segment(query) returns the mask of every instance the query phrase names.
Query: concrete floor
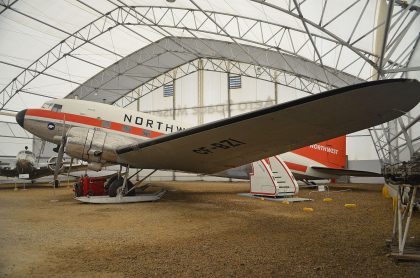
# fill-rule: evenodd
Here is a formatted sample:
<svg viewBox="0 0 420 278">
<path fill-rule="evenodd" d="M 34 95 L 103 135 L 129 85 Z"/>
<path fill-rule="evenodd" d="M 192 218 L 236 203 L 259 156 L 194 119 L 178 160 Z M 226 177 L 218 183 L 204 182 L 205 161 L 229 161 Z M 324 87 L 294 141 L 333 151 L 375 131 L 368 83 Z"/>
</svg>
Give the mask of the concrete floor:
<svg viewBox="0 0 420 278">
<path fill-rule="evenodd" d="M 420 264 L 410 263 L 396 263 L 387 256 L 388 250 L 384 241 L 390 236 L 392 225 L 392 203 L 381 196 L 381 186 L 369 185 L 356 185 L 351 192 L 330 192 L 331 202 L 322 202 L 328 193 L 312 193 L 304 189 L 298 196 L 314 198 L 313 202 L 295 203 L 287 205 L 277 202 L 241 197 L 236 194 L 248 190 L 248 183 L 172 182 L 155 184 L 169 190 L 162 200 L 152 203 L 105 205 L 80 204 L 72 198 L 72 189 L 63 187 L 54 191 L 49 187 L 39 187 L 26 190 L 0 189 L 0 276 L 15 277 L 42 277 L 46 275 L 64 277 L 194 276 L 211 277 L 239 276 L 254 277 L 280 276 L 311 277 L 327 276 L 364 277 L 376 276 L 387 277 L 420 277 Z M 420 243 L 420 217 L 415 217 L 409 237 L 411 243 Z M 357 203 L 357 208 L 348 209 L 343 206 L 347 203 Z M 312 207 L 314 212 L 304 212 L 303 207 Z M 59 202 L 50 202 L 56 198 Z"/>
</svg>

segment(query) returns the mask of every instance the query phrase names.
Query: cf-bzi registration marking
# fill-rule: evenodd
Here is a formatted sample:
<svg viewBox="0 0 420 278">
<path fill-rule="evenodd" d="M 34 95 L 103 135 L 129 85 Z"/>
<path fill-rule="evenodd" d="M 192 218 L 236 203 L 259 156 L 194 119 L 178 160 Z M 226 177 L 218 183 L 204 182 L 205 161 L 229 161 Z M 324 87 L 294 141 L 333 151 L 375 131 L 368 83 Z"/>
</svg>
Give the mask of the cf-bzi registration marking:
<svg viewBox="0 0 420 278">
<path fill-rule="evenodd" d="M 222 140 L 218 142 L 212 143 L 207 146 L 202 147 L 195 149 L 192 151 L 198 154 L 209 154 L 214 152 L 214 150 L 221 149 L 228 149 L 232 148 L 245 144 L 244 142 L 239 141 L 235 139 L 230 138 L 228 139 Z"/>
</svg>

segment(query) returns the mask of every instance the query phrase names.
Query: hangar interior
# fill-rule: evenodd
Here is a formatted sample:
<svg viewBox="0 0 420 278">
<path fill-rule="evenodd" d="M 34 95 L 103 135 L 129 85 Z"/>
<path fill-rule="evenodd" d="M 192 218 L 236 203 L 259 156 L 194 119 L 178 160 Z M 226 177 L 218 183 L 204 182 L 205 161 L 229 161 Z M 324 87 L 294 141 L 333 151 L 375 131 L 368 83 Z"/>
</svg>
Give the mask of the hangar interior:
<svg viewBox="0 0 420 278">
<path fill-rule="evenodd" d="M 205 123 L 332 89 L 373 80 L 397 78 L 409 78 L 420 79 L 420 49 L 418 45 L 420 34 L 419 1 L 352 0 L 340 1 L 272 1 L 268 0 L 226 1 L 161 0 L 155 1 L 64 1 L 56 2 L 13 0 L 0 0 L 0 112 L 16 112 L 29 107 L 40 107 L 47 100 L 57 98 L 73 98 L 101 102 L 156 115 L 195 125 Z M 382 164 L 407 160 L 420 147 L 419 112 L 417 107 L 408 114 L 392 122 L 347 136 L 348 168 L 379 172 Z M 52 145 L 42 143 L 22 129 L 9 116 L 0 116 L 0 161 L 13 160 L 17 152 L 28 146 L 41 161 L 53 156 Z M 160 180 L 213 180 L 217 178 L 188 174 L 158 171 L 152 178 Z M 351 178 L 355 182 L 382 182 L 381 178 Z"/>
<path fill-rule="evenodd" d="M 195 126 L 313 95 L 348 86 L 379 80 L 381 84 L 390 84 L 394 78 L 420 79 L 420 0 L 90 0 L 0 0 L 0 171 L 16 163 L 17 155 L 27 146 L 35 162 L 46 162 L 58 154 L 52 150 L 57 146 L 42 141 L 23 129 L 15 120 L 16 113 L 29 108 L 40 108 L 46 101 L 64 98 L 86 100 L 143 112 Z M 227 179 L 170 171 L 158 171 L 152 175 L 154 195 L 128 184 L 130 173 L 104 178 L 96 184 L 102 194 L 94 195 L 89 187 L 80 194 L 76 191 L 96 178 L 87 176 L 58 187 L 56 176 L 60 163 L 51 163 L 57 172 L 45 182 L 26 188 L 27 178 L 17 187 L 16 178 L 0 178 L 0 273 L 19 277 L 52 275 L 59 276 L 199 276 L 305 277 L 310 276 L 373 276 L 418 277 L 419 265 L 394 263 L 388 255 L 395 259 L 420 259 L 420 226 L 412 210 L 419 210 L 420 158 L 412 156 L 420 151 L 420 105 L 409 111 L 388 111 L 396 102 L 391 87 L 383 87 L 390 99 L 377 99 L 379 89 L 373 89 L 378 103 L 365 103 L 360 112 L 352 111 L 360 124 L 360 117 L 381 119 L 378 107 L 386 107 L 385 116 L 407 113 L 395 120 L 346 136 L 348 169 L 379 172 L 387 166 L 407 166 L 400 161 L 415 160 L 416 183 L 407 183 L 395 173 L 395 187 L 383 186 L 384 178 L 351 178 L 343 184 L 304 188 L 295 196 L 299 187 L 292 173 L 282 164 L 295 191 L 287 192 L 280 180 L 280 162 L 270 172 L 275 192 L 253 191 L 251 181 L 232 183 Z M 278 197 L 277 192 L 308 201 L 294 203 Z M 415 98 L 416 81 L 397 81 L 414 85 L 406 90 Z M 324 119 L 328 111 L 312 112 L 314 120 Z M 60 135 L 61 145 L 58 149 L 61 155 L 68 138 Z M 127 204 L 127 199 L 146 198 L 139 204 Z M 311 140 L 321 133 L 306 122 L 307 132 L 318 131 Z M 95 114 L 93 119 L 102 123 L 110 121 Z M 52 124 L 48 119 L 41 122 L 46 130 Z M 278 136 L 270 142 L 278 145 L 282 137 Z M 148 175 L 151 171 L 142 172 L 138 179 Z M 366 84 L 353 87 L 372 88 Z M 90 124 L 88 131 L 98 130 Z M 80 204 L 87 201 L 98 205 Z"/>
</svg>

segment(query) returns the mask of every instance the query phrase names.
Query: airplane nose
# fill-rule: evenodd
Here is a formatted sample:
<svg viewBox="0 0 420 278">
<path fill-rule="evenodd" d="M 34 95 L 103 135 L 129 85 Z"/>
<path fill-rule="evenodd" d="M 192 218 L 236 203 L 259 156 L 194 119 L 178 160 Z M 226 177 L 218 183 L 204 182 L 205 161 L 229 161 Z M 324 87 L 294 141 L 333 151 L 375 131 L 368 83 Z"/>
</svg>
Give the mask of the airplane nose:
<svg viewBox="0 0 420 278">
<path fill-rule="evenodd" d="M 24 110 L 23 110 L 17 113 L 16 116 L 16 122 L 22 127 L 24 127 L 24 119 L 27 109 L 26 109 Z"/>
</svg>

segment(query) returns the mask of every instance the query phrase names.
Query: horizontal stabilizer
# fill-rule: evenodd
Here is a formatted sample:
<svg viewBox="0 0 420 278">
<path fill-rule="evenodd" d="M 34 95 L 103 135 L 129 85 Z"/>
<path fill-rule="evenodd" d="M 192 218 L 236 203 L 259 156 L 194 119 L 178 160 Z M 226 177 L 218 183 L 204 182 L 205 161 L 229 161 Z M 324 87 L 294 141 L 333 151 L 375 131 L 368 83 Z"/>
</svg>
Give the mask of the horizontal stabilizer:
<svg viewBox="0 0 420 278">
<path fill-rule="evenodd" d="M 366 171 L 356 170 L 342 169 L 332 168 L 322 167 L 312 166 L 311 169 L 328 175 L 344 176 L 365 177 L 381 177 L 384 176 L 380 173 Z"/>
</svg>

